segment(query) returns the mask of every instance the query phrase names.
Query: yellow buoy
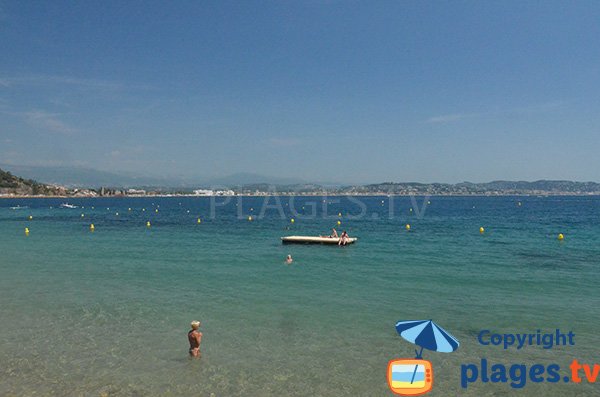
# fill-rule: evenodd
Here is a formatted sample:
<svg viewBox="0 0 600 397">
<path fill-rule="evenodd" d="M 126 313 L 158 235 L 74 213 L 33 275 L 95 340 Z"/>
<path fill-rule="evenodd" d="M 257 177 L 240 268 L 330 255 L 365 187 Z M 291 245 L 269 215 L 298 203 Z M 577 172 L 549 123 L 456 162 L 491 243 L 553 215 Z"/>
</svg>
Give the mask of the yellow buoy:
<svg viewBox="0 0 600 397">
<path fill-rule="evenodd" d="M 34 219 L 33 218 L 31 214 L 28 218 L 30 220 Z"/>
<path fill-rule="evenodd" d="M 342 217 L 341 211 L 339 214 L 338 212 L 338 217 Z"/>
<path fill-rule="evenodd" d="M 146 225 L 148 228 L 151 227 L 151 222 L 149 221 L 147 221 Z"/>
<path fill-rule="evenodd" d="M 92 233 L 95 229 L 95 228 L 94 224 L 90 224 L 90 231 L 92 231 Z"/>
<path fill-rule="evenodd" d="M 128 211 L 132 211 L 132 209 L 130 208 L 128 208 Z"/>
<path fill-rule="evenodd" d="M 81 217 L 83 218 L 85 216 L 82 212 Z"/>
<path fill-rule="evenodd" d="M 341 225 L 341 221 L 338 220 L 337 223 L 338 226 Z"/>
<path fill-rule="evenodd" d="M 480 227 L 479 232 L 480 230 L 480 232 L 482 235 L 485 231 L 484 227 Z"/>
<path fill-rule="evenodd" d="M 198 224 L 202 223 L 201 222 L 201 218 L 198 218 L 197 221 Z"/>
<path fill-rule="evenodd" d="M 558 240 L 561 241 L 565 240 L 564 239 L 564 236 L 561 232 L 558 236 Z"/>
<path fill-rule="evenodd" d="M 30 232 L 29 230 L 30 229 L 26 227 L 24 231 L 26 236 L 28 236 Z"/>
<path fill-rule="evenodd" d="M 411 208 L 408 210 L 411 212 L 413 212 L 413 209 Z"/>
<path fill-rule="evenodd" d="M 117 212 L 114 214 L 117 216 L 119 216 L 119 213 Z"/>
<path fill-rule="evenodd" d="M 159 212 L 158 207 L 156 210 L 155 208 L 155 213 L 158 213 Z"/>
<path fill-rule="evenodd" d="M 141 210 L 144 212 L 147 210 L 144 208 Z"/>
<path fill-rule="evenodd" d="M 252 219 L 252 216 L 248 216 L 248 221 L 252 221 L 253 217 Z"/>
<path fill-rule="evenodd" d="M 293 223 L 295 222 L 295 219 L 293 218 L 291 218 L 290 222 Z"/>
<path fill-rule="evenodd" d="M 407 231 L 410 231 L 411 229 L 411 225 L 410 224 L 406 224 L 405 228 L 406 228 Z"/>
<path fill-rule="evenodd" d="M 429 201 L 426 203 L 429 205 L 432 203 Z"/>
</svg>

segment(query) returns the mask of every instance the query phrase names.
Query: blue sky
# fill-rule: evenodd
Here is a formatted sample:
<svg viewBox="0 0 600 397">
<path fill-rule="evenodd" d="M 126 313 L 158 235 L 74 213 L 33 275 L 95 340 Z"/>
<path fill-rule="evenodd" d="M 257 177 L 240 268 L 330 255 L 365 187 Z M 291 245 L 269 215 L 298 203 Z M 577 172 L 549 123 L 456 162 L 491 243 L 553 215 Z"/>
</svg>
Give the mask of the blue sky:
<svg viewBox="0 0 600 397">
<path fill-rule="evenodd" d="M 380 1 L 376 2 L 308 1 L 122 2 L 0 1 L 0 163 L 27 165 L 74 165 L 147 176 L 179 175 L 209 177 L 245 172 L 318 181 L 361 182 L 398 181 L 450 182 L 504 179 L 547 179 L 600 180 L 600 2 L 466 2 Z"/>
</svg>

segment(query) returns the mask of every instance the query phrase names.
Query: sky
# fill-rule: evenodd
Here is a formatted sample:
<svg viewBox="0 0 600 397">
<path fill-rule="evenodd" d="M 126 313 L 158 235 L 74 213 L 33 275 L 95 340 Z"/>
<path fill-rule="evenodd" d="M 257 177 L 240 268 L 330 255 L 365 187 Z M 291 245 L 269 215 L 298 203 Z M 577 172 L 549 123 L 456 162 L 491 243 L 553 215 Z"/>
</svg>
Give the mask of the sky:
<svg viewBox="0 0 600 397">
<path fill-rule="evenodd" d="M 314 181 L 369 183 L 390 181 L 451 182 L 468 181 L 562 179 L 600 182 L 600 2 L 594 1 L 280 1 L 0 1 L 0 163 L 43 166 L 75 166 L 143 176 L 189 176 L 209 178 L 244 172 Z"/>
</svg>

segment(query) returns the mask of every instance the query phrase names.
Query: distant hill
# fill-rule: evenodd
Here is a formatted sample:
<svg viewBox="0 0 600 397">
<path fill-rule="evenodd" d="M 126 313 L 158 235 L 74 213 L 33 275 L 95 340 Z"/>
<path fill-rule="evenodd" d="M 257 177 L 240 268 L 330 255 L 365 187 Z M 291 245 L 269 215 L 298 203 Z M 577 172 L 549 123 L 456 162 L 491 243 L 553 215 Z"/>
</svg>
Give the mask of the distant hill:
<svg viewBox="0 0 600 397">
<path fill-rule="evenodd" d="M 64 195 L 68 192 L 64 188 L 57 186 L 52 186 L 40 183 L 30 179 L 26 179 L 12 175 L 10 172 L 0 169 L 0 194 L 27 195 L 45 195 L 49 196 L 60 195 Z"/>
<path fill-rule="evenodd" d="M 543 194 L 547 195 L 554 194 L 600 194 L 600 184 L 595 182 L 556 181 L 550 180 L 540 180 L 531 182 L 523 181 L 495 181 L 484 183 L 478 183 L 464 182 L 456 184 L 434 183 L 427 184 L 414 182 L 397 183 L 393 182 L 389 182 L 360 186 L 347 187 L 340 189 L 340 192 L 349 193 L 366 194 L 370 193 L 405 194 L 434 194 L 463 195 L 478 194 L 497 195 Z"/>
</svg>

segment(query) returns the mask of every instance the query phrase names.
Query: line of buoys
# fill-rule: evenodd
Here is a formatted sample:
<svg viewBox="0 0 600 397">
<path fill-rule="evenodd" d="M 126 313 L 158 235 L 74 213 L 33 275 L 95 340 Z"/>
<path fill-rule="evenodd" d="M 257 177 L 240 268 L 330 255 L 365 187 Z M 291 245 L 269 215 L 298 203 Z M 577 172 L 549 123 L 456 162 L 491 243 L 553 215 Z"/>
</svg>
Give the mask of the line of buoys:
<svg viewBox="0 0 600 397">
<path fill-rule="evenodd" d="M 92 223 L 89 228 L 91 232 L 94 232 L 95 228 L 94 224 Z"/>
<path fill-rule="evenodd" d="M 25 227 L 24 232 L 26 236 L 30 236 L 29 235 L 30 232 L 28 227 Z"/>
</svg>

